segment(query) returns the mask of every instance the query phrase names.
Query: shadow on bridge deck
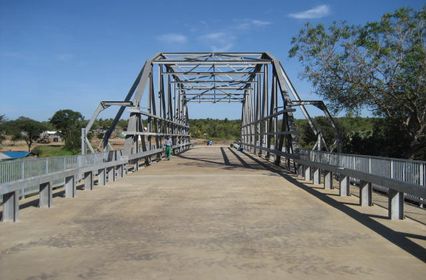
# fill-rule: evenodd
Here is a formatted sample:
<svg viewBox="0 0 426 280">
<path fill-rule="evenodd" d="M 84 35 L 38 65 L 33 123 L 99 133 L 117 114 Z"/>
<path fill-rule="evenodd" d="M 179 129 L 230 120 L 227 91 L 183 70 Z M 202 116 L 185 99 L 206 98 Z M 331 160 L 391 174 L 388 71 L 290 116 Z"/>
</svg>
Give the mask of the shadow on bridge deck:
<svg viewBox="0 0 426 280">
<path fill-rule="evenodd" d="M 0 224 L 0 279 L 201 279 L 327 279 L 331 278 L 350 279 L 421 279 L 426 273 L 425 261 L 426 253 L 425 226 L 412 220 L 394 221 L 383 219 L 388 213 L 378 206 L 360 208 L 355 197 L 336 197 L 337 190 L 323 190 L 318 186 L 303 183 L 294 176 L 257 157 L 223 147 L 203 147 L 193 149 L 185 153 L 136 172 L 106 187 L 98 187 L 93 191 L 79 192 L 76 199 L 57 198 L 53 209 L 26 208 L 21 213 L 21 219 L 17 224 Z"/>
</svg>

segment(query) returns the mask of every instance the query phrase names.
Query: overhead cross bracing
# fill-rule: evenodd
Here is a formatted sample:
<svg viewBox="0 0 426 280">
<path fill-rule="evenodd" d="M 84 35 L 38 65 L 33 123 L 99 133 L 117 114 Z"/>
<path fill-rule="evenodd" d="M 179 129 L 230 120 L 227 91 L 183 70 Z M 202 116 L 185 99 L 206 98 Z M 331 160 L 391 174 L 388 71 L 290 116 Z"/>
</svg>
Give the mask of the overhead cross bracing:
<svg viewBox="0 0 426 280">
<path fill-rule="evenodd" d="M 172 83 L 181 86 L 177 89 L 181 91 L 185 96 L 184 100 L 187 102 L 210 102 L 214 103 L 223 102 L 243 102 L 248 90 L 252 90 L 256 85 L 263 74 L 260 65 L 265 65 L 270 64 L 270 60 L 266 59 L 262 53 L 164 53 L 154 59 L 153 63 L 161 64 L 166 66 L 166 71 L 161 74 L 173 77 Z"/>
<path fill-rule="evenodd" d="M 299 110 L 308 121 L 313 133 L 318 139 L 314 149 L 321 150 L 331 150 L 336 148 L 339 144 L 337 129 L 330 114 L 322 101 L 305 101 L 301 99 L 279 61 L 270 54 L 265 52 L 163 52 L 146 61 L 124 101 L 105 101 L 100 104 L 82 135 L 82 153 L 95 151 L 87 137 L 94 121 L 102 110 L 113 105 L 120 106 L 112 125 L 104 134 L 101 150 L 110 150 L 109 141 L 117 123 L 122 117 L 126 108 L 130 114 L 126 133 L 126 139 L 123 151 L 129 156 L 161 148 L 165 137 L 170 136 L 176 150 L 184 148 L 190 143 L 188 103 L 241 103 L 241 143 L 244 148 L 258 154 L 273 154 L 278 164 L 280 159 L 276 152 L 292 154 L 297 146 L 298 138 L 294 124 L 294 111 Z M 324 112 L 336 131 L 335 143 L 327 143 L 320 128 L 315 123 L 307 109 L 309 105 L 315 106 Z"/>
</svg>

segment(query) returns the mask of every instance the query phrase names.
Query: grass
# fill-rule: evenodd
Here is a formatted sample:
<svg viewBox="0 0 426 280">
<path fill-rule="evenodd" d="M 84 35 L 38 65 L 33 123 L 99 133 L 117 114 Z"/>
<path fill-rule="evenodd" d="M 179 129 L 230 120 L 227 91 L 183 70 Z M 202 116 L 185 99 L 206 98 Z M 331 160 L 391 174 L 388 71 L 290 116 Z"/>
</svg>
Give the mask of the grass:
<svg viewBox="0 0 426 280">
<path fill-rule="evenodd" d="M 77 154 L 76 152 L 69 150 L 66 149 L 62 146 L 52 146 L 48 145 L 50 146 L 39 146 L 34 149 L 38 151 L 39 151 L 39 157 L 45 157 L 60 156 L 73 155 Z"/>
</svg>

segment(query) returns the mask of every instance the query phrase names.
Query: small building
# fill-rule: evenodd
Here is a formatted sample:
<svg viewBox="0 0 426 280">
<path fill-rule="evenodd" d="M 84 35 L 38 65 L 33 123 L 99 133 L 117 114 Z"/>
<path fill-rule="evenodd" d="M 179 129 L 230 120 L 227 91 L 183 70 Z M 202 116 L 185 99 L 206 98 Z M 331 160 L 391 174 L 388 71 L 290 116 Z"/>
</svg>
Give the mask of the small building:
<svg viewBox="0 0 426 280">
<path fill-rule="evenodd" d="M 40 143 L 47 143 L 56 142 L 60 142 L 62 141 L 62 137 L 60 135 L 58 131 L 45 131 L 40 134 L 40 139 L 37 141 Z"/>
</svg>

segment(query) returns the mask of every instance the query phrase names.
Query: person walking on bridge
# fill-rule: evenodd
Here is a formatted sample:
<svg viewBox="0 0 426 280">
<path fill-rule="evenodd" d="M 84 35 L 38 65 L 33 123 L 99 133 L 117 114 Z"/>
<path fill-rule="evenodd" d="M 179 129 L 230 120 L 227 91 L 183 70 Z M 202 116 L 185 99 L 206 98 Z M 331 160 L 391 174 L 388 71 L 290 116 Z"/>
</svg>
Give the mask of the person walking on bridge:
<svg viewBox="0 0 426 280">
<path fill-rule="evenodd" d="M 168 136 L 166 136 L 165 143 L 165 152 L 167 160 L 170 160 L 170 158 L 172 150 L 172 139 Z"/>
</svg>

